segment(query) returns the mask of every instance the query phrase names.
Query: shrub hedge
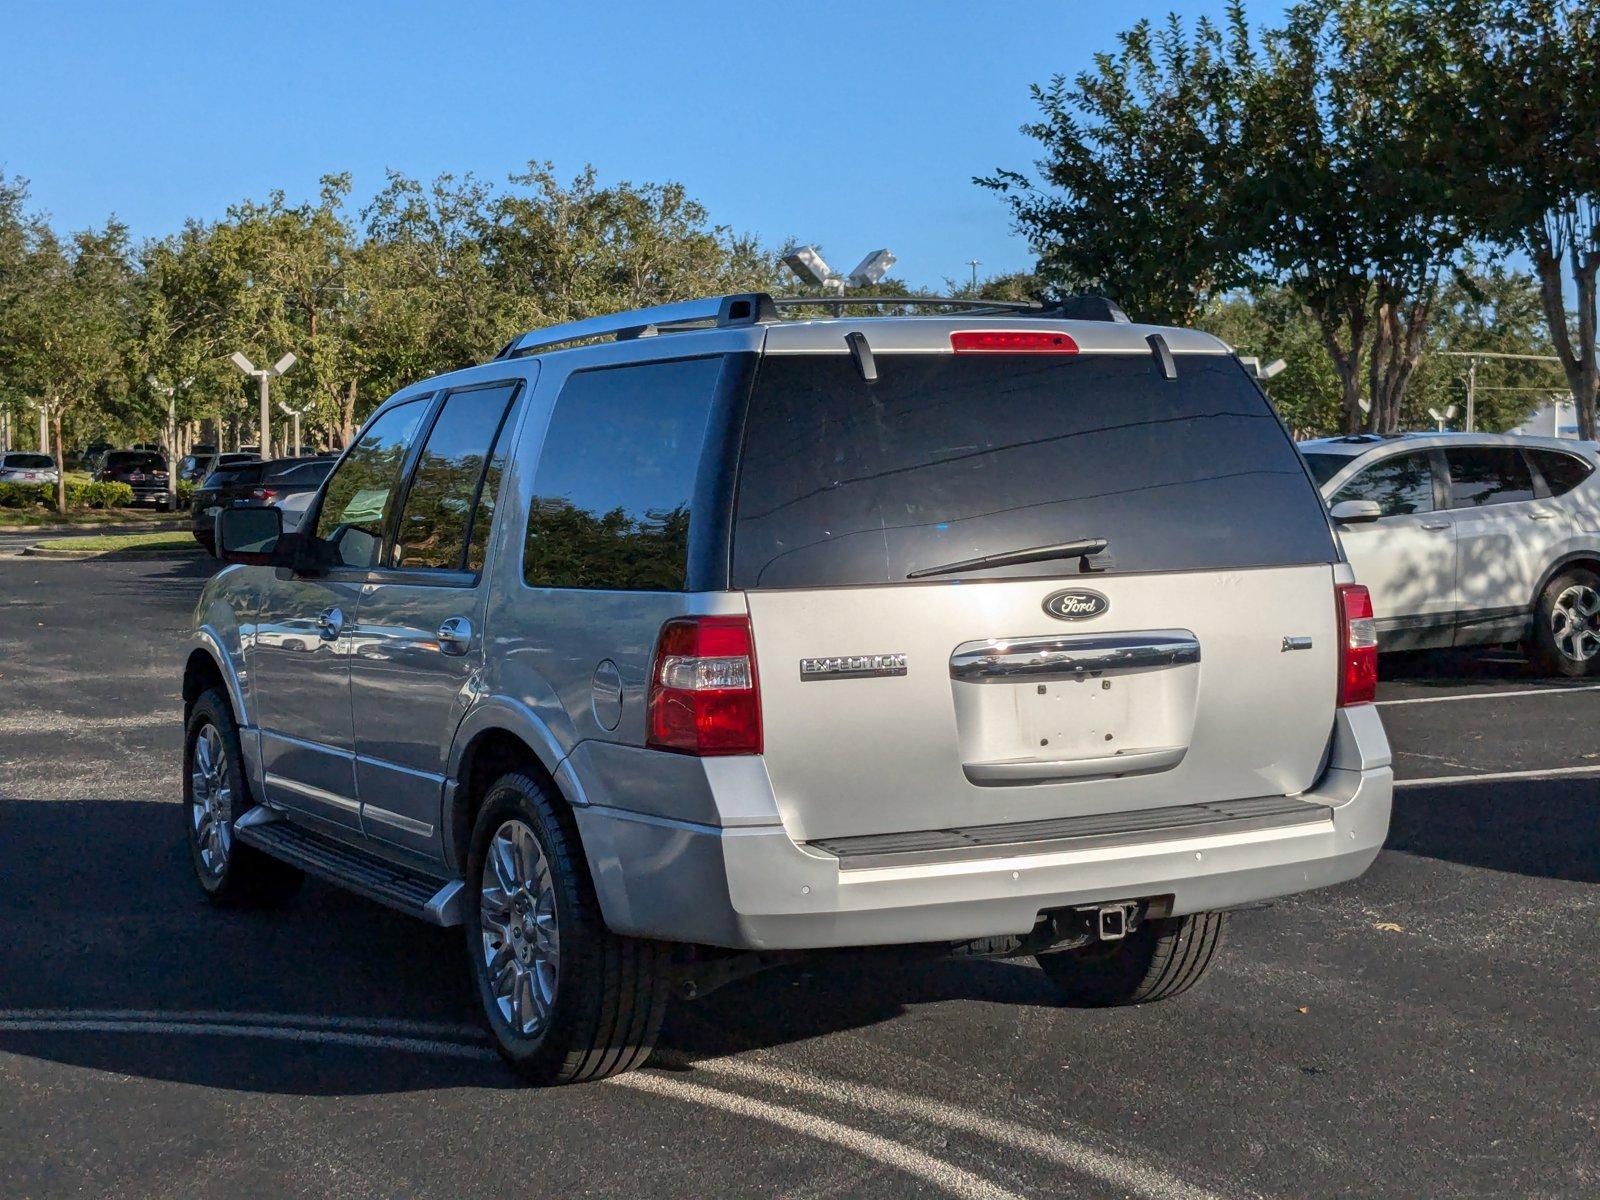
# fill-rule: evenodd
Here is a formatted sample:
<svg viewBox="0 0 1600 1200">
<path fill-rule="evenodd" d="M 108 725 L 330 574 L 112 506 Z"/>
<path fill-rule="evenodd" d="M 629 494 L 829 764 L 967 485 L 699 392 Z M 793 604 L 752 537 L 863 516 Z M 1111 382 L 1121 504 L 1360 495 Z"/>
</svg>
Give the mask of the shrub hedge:
<svg viewBox="0 0 1600 1200">
<path fill-rule="evenodd" d="M 99 509 L 131 506 L 134 498 L 131 486 L 118 482 L 93 482 L 85 483 L 69 480 L 66 484 L 66 501 L 69 509 Z M 20 509 L 53 507 L 56 500 L 56 487 L 52 484 L 8 484 L 0 484 L 0 508 Z"/>
</svg>

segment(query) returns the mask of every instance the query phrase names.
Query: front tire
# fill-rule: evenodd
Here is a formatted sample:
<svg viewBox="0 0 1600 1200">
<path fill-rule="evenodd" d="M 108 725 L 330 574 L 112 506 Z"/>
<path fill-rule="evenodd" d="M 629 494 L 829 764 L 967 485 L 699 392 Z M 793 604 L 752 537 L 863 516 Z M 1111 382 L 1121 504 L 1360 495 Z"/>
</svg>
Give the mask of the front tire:
<svg viewBox="0 0 1600 1200">
<path fill-rule="evenodd" d="M 544 1085 L 596 1080 L 640 1066 L 651 1054 L 666 1010 L 668 953 L 664 944 L 614 935 L 605 925 L 570 814 L 547 787 L 526 774 L 512 772 L 491 786 L 473 829 L 468 869 L 467 953 L 480 1004 L 501 1055 L 526 1079 Z"/>
<path fill-rule="evenodd" d="M 303 884 L 303 872 L 236 840 L 234 822 L 252 806 L 237 727 L 228 699 L 218 688 L 203 692 L 190 710 L 184 749 L 184 805 L 186 837 L 197 879 L 208 900 L 225 905 L 279 905 L 291 899 Z"/>
<path fill-rule="evenodd" d="M 1038 963 L 1068 1003 L 1086 1007 L 1110 1007 L 1150 1003 L 1179 995 L 1197 984 L 1209 969 L 1223 943 L 1227 915 L 1220 911 L 1145 921 L 1120 941 L 1035 956 Z"/>
<path fill-rule="evenodd" d="M 1528 648 L 1531 660 L 1547 675 L 1582 679 L 1600 672 L 1600 575 L 1585 568 L 1570 568 L 1557 574 L 1541 592 L 1534 611 L 1534 625 Z"/>
</svg>

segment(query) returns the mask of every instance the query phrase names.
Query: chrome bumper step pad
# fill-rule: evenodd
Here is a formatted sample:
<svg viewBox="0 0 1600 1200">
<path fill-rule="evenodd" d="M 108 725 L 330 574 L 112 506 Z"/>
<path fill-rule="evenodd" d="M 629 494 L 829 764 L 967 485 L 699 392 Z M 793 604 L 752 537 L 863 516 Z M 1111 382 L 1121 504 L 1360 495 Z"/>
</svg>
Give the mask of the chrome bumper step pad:
<svg viewBox="0 0 1600 1200">
<path fill-rule="evenodd" d="M 1059 818 L 1037 821 L 825 839 L 804 843 L 807 847 L 839 858 L 841 871 L 971 860 L 1009 855 L 1031 855 L 1232 834 L 1332 822 L 1332 809 L 1325 805 L 1291 797 L 1266 797 L 1135 811 Z"/>
</svg>

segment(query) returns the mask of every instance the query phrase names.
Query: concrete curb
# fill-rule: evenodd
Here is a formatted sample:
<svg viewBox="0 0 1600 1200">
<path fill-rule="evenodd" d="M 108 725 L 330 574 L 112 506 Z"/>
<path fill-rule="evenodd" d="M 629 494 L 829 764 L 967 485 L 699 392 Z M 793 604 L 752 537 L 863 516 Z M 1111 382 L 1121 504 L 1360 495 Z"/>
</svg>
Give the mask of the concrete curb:
<svg viewBox="0 0 1600 1200">
<path fill-rule="evenodd" d="M 197 544 L 192 547 L 164 546 L 142 550 L 130 549 L 91 551 L 28 546 L 20 552 L 22 556 L 56 560 L 144 560 L 167 557 L 186 557 L 201 552 L 201 547 Z"/>
</svg>

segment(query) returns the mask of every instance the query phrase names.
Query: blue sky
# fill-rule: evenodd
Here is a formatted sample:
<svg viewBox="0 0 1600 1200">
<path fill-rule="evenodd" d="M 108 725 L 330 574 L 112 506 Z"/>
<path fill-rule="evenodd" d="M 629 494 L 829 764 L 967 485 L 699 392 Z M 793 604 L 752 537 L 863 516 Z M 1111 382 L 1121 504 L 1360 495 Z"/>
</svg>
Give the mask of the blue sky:
<svg viewBox="0 0 1600 1200">
<path fill-rule="evenodd" d="M 773 5 L 592 3 L 587 5 L 288 2 L 248 5 L 207 3 L 9 5 L 0 52 L 0 170 L 31 179 L 34 201 L 63 229 L 99 222 L 114 211 L 140 236 L 170 233 L 188 216 L 217 217 L 231 202 L 281 188 L 294 200 L 311 197 L 323 172 L 350 170 L 360 199 L 379 188 L 386 167 L 426 178 L 447 170 L 499 180 L 531 159 L 551 160 L 564 177 L 593 162 L 604 181 L 680 179 L 719 221 L 778 242 L 788 236 L 819 243 L 836 268 L 848 270 L 865 251 L 888 245 L 901 257 L 897 273 L 923 285 L 966 275 L 970 258 L 987 274 L 1028 267 L 1030 256 L 998 200 L 969 181 L 999 166 L 1027 167 L 1035 148 L 1017 129 L 1034 115 L 1027 84 L 1081 69 L 1137 16 L 1220 14 L 1223 0 L 1178 0 L 1152 5 L 1058 0 L 1025 4 L 865 2 Z M 1283 5 L 1265 0 L 1250 7 L 1255 23 L 1277 20 Z"/>
</svg>

